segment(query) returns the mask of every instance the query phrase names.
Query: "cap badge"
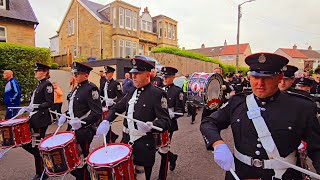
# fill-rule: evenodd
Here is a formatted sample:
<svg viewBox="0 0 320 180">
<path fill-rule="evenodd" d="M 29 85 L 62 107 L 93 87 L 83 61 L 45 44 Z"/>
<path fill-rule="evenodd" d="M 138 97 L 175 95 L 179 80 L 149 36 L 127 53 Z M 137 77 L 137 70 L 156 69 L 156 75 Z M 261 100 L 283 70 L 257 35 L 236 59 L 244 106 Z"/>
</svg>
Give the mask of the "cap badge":
<svg viewBox="0 0 320 180">
<path fill-rule="evenodd" d="M 266 58 L 264 54 L 261 54 L 258 60 L 259 63 L 265 63 L 266 62 Z"/>
<path fill-rule="evenodd" d="M 287 66 L 285 66 L 281 69 L 284 71 L 287 71 Z"/>
<path fill-rule="evenodd" d="M 164 66 L 163 71 L 166 71 L 166 68 Z"/>
<path fill-rule="evenodd" d="M 134 58 L 132 61 L 133 66 L 134 65 L 136 65 L 136 62 Z"/>
</svg>

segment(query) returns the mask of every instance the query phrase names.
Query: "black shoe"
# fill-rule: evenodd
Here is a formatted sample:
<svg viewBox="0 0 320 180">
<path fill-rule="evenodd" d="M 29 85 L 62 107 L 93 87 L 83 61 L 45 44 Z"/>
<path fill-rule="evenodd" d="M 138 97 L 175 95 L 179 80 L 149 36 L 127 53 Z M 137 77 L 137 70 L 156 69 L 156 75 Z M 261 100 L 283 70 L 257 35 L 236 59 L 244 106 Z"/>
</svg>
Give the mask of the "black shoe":
<svg viewBox="0 0 320 180">
<path fill-rule="evenodd" d="M 194 124 L 193 120 L 191 123 L 192 124 Z"/>
<path fill-rule="evenodd" d="M 41 175 L 36 174 L 36 175 L 29 179 L 32 180 L 40 180 L 41 179 Z M 44 174 L 42 180 L 48 179 L 48 175 Z"/>
<path fill-rule="evenodd" d="M 171 160 L 170 161 L 170 169 L 169 167 L 170 171 L 173 171 L 174 170 L 176 166 L 176 162 L 178 157 L 179 156 L 174 154 Z"/>
</svg>

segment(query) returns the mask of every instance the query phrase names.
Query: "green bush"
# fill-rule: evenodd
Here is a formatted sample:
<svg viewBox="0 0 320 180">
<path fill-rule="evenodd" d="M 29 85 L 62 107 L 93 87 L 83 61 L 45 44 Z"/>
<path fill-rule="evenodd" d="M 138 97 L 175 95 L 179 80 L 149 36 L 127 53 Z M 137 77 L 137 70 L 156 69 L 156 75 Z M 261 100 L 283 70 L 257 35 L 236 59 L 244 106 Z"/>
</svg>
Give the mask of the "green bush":
<svg viewBox="0 0 320 180">
<path fill-rule="evenodd" d="M 18 82 L 21 89 L 22 97 L 22 101 L 29 101 L 33 91 L 37 82 L 34 76 L 34 66 L 37 61 L 44 64 L 50 64 L 50 50 L 46 48 L 35 48 L 27 46 L 24 46 L 7 43 L 0 43 L 0 65 L 1 73 L 7 69 L 14 71 L 14 77 Z M 3 102 L 3 95 L 4 87 L 0 88 L 0 102 L 4 103 Z M 5 81 L 3 78 L 0 78 L 0 84 L 4 85 Z"/>
<path fill-rule="evenodd" d="M 178 48 L 172 47 L 157 47 L 152 50 L 152 53 L 164 53 L 173 54 L 179 56 L 191 58 L 196 59 L 203 61 L 210 62 L 217 64 L 223 69 L 223 72 L 224 74 L 228 72 L 235 72 L 235 66 L 229 65 L 224 64 L 219 61 L 205 56 L 201 54 L 185 50 L 182 50 Z M 239 70 L 241 70 L 245 73 L 242 74 L 245 74 L 248 70 L 248 68 L 244 67 L 239 67 Z"/>
<path fill-rule="evenodd" d="M 59 68 L 59 64 L 57 63 L 53 63 L 50 65 L 51 69 L 58 69 Z"/>
</svg>

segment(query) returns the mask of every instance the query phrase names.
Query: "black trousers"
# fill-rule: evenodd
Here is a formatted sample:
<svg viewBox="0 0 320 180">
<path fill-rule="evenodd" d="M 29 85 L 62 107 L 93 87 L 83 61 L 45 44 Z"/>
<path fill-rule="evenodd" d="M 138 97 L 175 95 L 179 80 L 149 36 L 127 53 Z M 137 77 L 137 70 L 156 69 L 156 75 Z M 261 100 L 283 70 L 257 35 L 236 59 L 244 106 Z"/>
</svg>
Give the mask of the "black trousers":
<svg viewBox="0 0 320 180">
<path fill-rule="evenodd" d="M 62 103 L 55 103 L 51 109 L 52 111 L 56 111 L 56 112 L 61 114 Z M 54 120 L 56 120 L 57 116 L 56 118 L 56 114 L 52 113 L 51 113 Z"/>
<path fill-rule="evenodd" d="M 188 115 L 189 113 L 192 117 L 191 121 L 192 119 L 192 122 L 194 122 L 196 117 L 197 113 L 196 114 L 197 109 L 194 105 L 193 107 L 189 102 L 188 105 Z"/>
<path fill-rule="evenodd" d="M 42 173 L 44 169 L 43 161 L 40 155 L 39 151 L 38 146 L 32 147 L 32 143 L 28 143 L 30 144 L 23 145 L 22 148 L 26 150 L 28 152 L 34 156 L 34 157 L 36 172 L 37 175 L 41 176 Z M 48 127 L 49 126 L 44 126 L 46 127 L 36 128 L 32 128 L 35 133 L 39 133 L 40 135 L 41 136 L 36 138 L 39 140 L 45 137 L 46 131 Z"/>
<path fill-rule="evenodd" d="M 175 154 L 173 154 L 170 150 L 170 148 L 168 152 L 169 153 L 162 153 L 158 151 L 161 156 L 160 171 L 159 169 L 158 179 L 161 180 L 165 180 L 167 178 L 168 164 L 168 163 L 173 161 L 174 159 Z M 170 141 L 172 140 L 173 132 L 170 132 L 169 135 Z"/>
</svg>

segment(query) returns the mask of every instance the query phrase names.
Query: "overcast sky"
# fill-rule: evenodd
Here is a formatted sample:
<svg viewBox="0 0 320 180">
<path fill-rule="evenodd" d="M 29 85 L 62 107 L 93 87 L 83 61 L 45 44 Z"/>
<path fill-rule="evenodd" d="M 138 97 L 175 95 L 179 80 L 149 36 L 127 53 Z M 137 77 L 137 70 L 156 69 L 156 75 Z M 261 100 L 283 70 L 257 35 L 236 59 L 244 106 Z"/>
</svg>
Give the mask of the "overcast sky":
<svg viewBox="0 0 320 180">
<path fill-rule="evenodd" d="M 319 11 L 320 5 L 320 0 L 256 0 L 256 1 L 244 4 L 242 7 L 242 14 L 240 29 L 240 43 L 250 43 L 253 52 L 257 52 L 261 51 L 272 52 L 279 48 L 291 48 L 295 44 L 302 49 L 306 49 L 310 45 L 316 50 L 320 50 L 320 15 Z M 162 14 L 172 18 L 178 21 L 178 32 L 179 46 L 187 49 L 200 48 L 201 44 L 205 44 L 207 47 L 224 45 L 223 44 L 226 39 L 228 44 L 236 44 L 237 16 L 237 5 L 245 0 L 123 0 L 126 2 L 136 6 L 141 7 L 141 12 L 147 5 L 152 16 Z M 49 37 L 55 35 L 66 12 L 71 0 L 29 0 L 38 19 L 39 24 L 36 30 L 36 46 L 41 47 L 49 47 Z M 94 2 L 105 5 L 113 1 L 109 0 L 91 0 Z"/>
</svg>

